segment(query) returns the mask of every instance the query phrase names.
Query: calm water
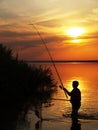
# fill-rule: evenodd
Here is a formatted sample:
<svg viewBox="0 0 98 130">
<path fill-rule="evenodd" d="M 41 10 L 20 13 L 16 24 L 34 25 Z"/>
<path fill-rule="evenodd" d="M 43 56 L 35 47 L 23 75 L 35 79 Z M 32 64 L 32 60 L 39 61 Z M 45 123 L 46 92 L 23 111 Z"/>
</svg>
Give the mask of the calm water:
<svg viewBox="0 0 98 130">
<path fill-rule="evenodd" d="M 72 86 L 71 85 L 73 80 L 78 80 L 80 84 L 79 85 L 80 91 L 81 89 L 82 96 L 81 109 L 80 107 L 79 113 L 81 116 L 82 122 L 86 120 L 92 120 L 97 122 L 98 124 L 98 63 L 57 63 L 56 66 L 61 77 L 63 83 L 66 88 L 70 91 L 72 90 Z M 17 130 L 51 130 L 57 129 L 55 130 L 61 130 L 59 129 L 65 130 L 65 126 L 66 126 L 66 130 L 70 130 L 68 123 L 71 127 L 71 123 L 69 115 L 70 115 L 71 111 L 71 105 L 69 101 L 59 100 L 60 99 L 66 99 L 66 97 L 63 91 L 58 87 L 58 89 L 57 93 L 54 94 L 51 104 L 43 104 L 42 110 L 41 110 L 44 121 L 42 122 L 40 122 L 38 118 L 35 115 L 33 109 L 33 107 L 31 107 L 26 116 L 26 120 L 24 121 L 18 121 L 17 124 Z M 47 64 L 47 66 L 51 67 L 55 80 L 58 81 L 58 85 L 60 85 L 60 83 L 57 75 L 52 65 L 51 64 Z M 85 130 L 84 126 L 83 128 L 82 126 L 82 130 Z M 62 116 L 64 114 L 67 116 Z M 43 64 L 42 64 L 43 66 L 45 65 Z M 98 129 L 93 129 L 96 130 Z"/>
</svg>

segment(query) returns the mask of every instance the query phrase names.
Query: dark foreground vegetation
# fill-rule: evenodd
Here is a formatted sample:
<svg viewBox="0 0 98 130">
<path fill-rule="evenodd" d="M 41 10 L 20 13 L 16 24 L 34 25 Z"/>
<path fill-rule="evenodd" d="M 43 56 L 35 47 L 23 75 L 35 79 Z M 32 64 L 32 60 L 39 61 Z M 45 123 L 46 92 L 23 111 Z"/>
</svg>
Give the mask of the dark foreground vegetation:
<svg viewBox="0 0 98 130">
<path fill-rule="evenodd" d="M 33 66 L 32 67 L 28 65 L 28 64 L 21 60 L 17 60 L 19 59 L 17 57 L 13 57 L 12 51 L 13 50 L 9 49 L 1 44 L 0 45 L 0 104 L 1 102 L 0 109 L 0 129 L 2 129 L 2 130 L 7 128 L 7 130 L 11 129 L 14 130 L 14 125 L 12 128 L 12 121 L 13 123 L 16 119 L 17 120 L 19 114 L 23 111 L 25 105 L 25 108 L 29 106 L 26 106 L 27 102 L 33 101 L 31 102 L 37 105 L 37 101 L 39 100 L 43 101 L 41 103 L 47 102 L 47 100 L 51 98 L 52 94 L 56 91 L 56 84 L 53 78 L 51 70 L 48 68 L 44 68 L 40 66 L 39 67 Z"/>
</svg>

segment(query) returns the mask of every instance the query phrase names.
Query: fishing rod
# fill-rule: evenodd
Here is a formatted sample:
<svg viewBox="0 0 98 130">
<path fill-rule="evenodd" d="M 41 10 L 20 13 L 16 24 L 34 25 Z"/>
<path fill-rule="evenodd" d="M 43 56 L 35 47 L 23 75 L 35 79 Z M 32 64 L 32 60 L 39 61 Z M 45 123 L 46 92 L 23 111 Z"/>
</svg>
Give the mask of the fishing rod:
<svg viewBox="0 0 98 130">
<path fill-rule="evenodd" d="M 55 100 L 64 101 L 71 101 L 69 100 L 58 98 L 51 98 L 51 100 Z"/>
<path fill-rule="evenodd" d="M 63 87 L 63 82 L 62 81 L 59 73 L 57 69 L 51 54 L 47 46 L 45 41 L 37 28 L 34 24 L 29 24 L 33 26 L 33 27 L 36 31 L 40 38 L 46 49 L 50 58 L 52 63 L 54 67 L 56 72 L 61 84 L 63 90 L 64 85 Z M 65 91 L 66 98 L 68 98 L 67 93 Z M 61 88 L 61 87 L 60 86 L 60 88 Z"/>
</svg>

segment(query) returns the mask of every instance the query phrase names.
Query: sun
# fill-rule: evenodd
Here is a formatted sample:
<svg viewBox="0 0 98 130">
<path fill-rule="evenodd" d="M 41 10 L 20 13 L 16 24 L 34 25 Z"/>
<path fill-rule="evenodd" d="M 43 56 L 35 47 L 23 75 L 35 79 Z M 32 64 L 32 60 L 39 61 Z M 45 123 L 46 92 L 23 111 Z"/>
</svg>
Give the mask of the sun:
<svg viewBox="0 0 98 130">
<path fill-rule="evenodd" d="M 67 35 L 71 36 L 72 37 L 76 37 L 80 36 L 84 33 L 84 29 L 79 27 L 72 27 L 74 28 L 70 28 L 66 31 Z"/>
</svg>

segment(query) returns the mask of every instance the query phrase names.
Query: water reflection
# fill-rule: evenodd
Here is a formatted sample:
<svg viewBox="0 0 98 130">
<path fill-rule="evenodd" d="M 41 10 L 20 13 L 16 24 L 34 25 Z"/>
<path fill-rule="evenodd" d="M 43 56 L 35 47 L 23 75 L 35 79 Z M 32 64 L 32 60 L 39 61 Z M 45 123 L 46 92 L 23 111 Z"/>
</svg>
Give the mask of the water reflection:
<svg viewBox="0 0 98 130">
<path fill-rule="evenodd" d="M 79 120 L 77 119 L 72 119 L 72 121 L 71 125 L 69 129 L 72 130 L 81 130 L 81 124 Z M 35 130 L 42 130 L 43 129 L 42 124 L 43 126 L 43 121 L 45 120 L 38 120 L 35 124 Z M 52 119 L 52 121 L 53 121 L 53 120 Z M 47 121 L 47 123 L 48 123 L 48 122 Z M 65 125 L 65 127 L 66 127 L 66 126 Z"/>
<path fill-rule="evenodd" d="M 57 67 L 60 74 L 65 87 L 70 91 L 72 89 L 72 85 L 71 85 L 73 80 L 78 80 L 80 84 L 79 87 L 81 91 L 82 95 L 82 101 L 80 111 L 79 111 L 82 116 L 81 118 L 84 120 L 86 119 L 86 120 L 90 119 L 91 120 L 96 119 L 98 116 L 98 88 L 97 90 L 98 82 L 98 64 L 57 64 Z M 38 97 L 32 101 L 31 108 L 33 105 L 33 112 L 30 114 L 31 116 L 34 111 L 37 118 L 38 116 L 37 120 L 34 120 L 34 115 L 30 118 L 32 118 L 30 121 L 32 125 L 31 129 L 33 129 L 33 125 L 35 130 L 42 130 L 46 128 L 48 130 L 50 126 L 50 121 L 48 120 L 45 124 L 44 122 L 46 121 L 41 119 L 48 117 L 58 118 L 58 117 L 62 117 L 62 113 L 69 114 L 71 111 L 71 106 L 69 102 L 61 100 L 55 100 L 51 102 L 55 105 L 45 108 L 44 109 L 43 104 L 46 103 L 44 99 L 43 100 L 39 100 L 37 99 Z M 70 120 L 71 124 L 69 125 L 68 129 L 71 130 L 81 130 L 81 123 L 78 121 L 72 120 L 72 123 L 70 118 Z M 58 122 L 50 119 L 53 126 L 53 128 L 52 127 L 51 125 L 51 130 L 54 129 L 54 128 L 57 129 L 59 125 L 65 125 L 62 123 L 64 120 L 65 119 L 60 119 Z M 56 99 L 62 98 L 60 99 L 65 99 L 65 96 L 63 92 L 58 87 L 58 89 L 57 93 L 52 97 Z M 56 74 L 55 76 L 55 80 L 58 80 L 58 78 Z M 62 128 L 60 129 L 64 130 L 66 126 Z M 93 119 L 90 115 L 93 115 L 94 117 Z M 35 121 L 34 125 L 33 122 L 33 121 Z M 50 100 L 46 100 L 47 102 Z M 30 107 L 29 105 L 29 109 L 30 111 Z M 28 111 L 27 114 L 25 115 L 28 115 Z M 66 117 L 65 120 L 66 122 Z M 86 117 L 85 115 L 86 113 Z M 22 130 L 24 130 L 23 128 Z M 59 84 L 59 81 L 58 82 Z"/>
<path fill-rule="evenodd" d="M 71 84 L 73 80 L 78 80 L 80 84 L 79 87 L 81 91 L 82 95 L 82 100 L 81 104 L 82 104 L 80 112 L 90 114 L 91 111 L 93 111 L 93 113 L 97 113 L 98 109 L 98 88 L 97 90 L 98 82 L 98 63 L 88 63 L 72 64 L 65 64 L 61 63 L 63 64 L 58 64 L 56 65 L 61 76 L 61 78 L 65 87 L 70 91 L 71 91 L 72 87 L 71 89 Z M 58 95 L 56 96 L 63 98 L 65 98 L 65 96 L 61 90 L 58 90 Z M 56 74 L 55 77 L 57 78 Z M 63 103 L 62 106 L 63 108 Z"/>
<path fill-rule="evenodd" d="M 36 122 L 35 126 L 35 130 L 42 130 L 42 120 L 40 120 Z"/>
<path fill-rule="evenodd" d="M 42 122 L 44 121 L 42 111 L 44 104 L 48 104 L 46 105 L 47 107 L 51 106 L 51 97 L 53 93 L 52 92 L 47 94 L 42 95 L 38 94 L 31 99 L 25 104 L 21 113 L 17 121 L 18 122 L 17 125 L 16 130 L 17 128 L 17 130 L 21 128 L 23 130 L 27 127 L 28 128 L 30 128 L 32 124 L 32 122 L 35 127 L 34 129 L 37 130 L 42 130 Z M 28 117 L 29 115 L 29 111 L 30 113 L 30 118 Z M 27 125 L 24 124 L 29 124 Z"/>
</svg>

